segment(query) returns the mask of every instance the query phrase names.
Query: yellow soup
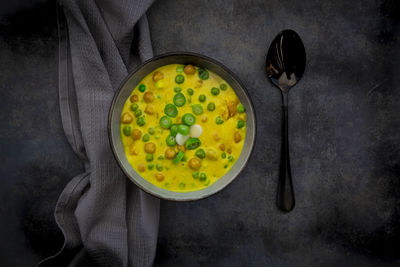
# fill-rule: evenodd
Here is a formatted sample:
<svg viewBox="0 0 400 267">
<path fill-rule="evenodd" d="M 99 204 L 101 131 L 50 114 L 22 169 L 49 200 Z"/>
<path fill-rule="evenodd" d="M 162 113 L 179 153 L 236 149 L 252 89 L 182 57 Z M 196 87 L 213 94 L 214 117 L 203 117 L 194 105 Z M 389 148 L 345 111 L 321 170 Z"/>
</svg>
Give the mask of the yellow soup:
<svg viewBox="0 0 400 267">
<path fill-rule="evenodd" d="M 157 186 L 171 191 L 184 192 L 199 190 L 211 185 L 228 172 L 239 157 L 242 150 L 246 132 L 246 114 L 244 108 L 232 88 L 220 77 L 209 70 L 189 65 L 172 64 L 163 66 L 150 73 L 139 83 L 125 103 L 121 116 L 121 135 L 126 157 L 131 165 L 144 179 Z"/>
</svg>

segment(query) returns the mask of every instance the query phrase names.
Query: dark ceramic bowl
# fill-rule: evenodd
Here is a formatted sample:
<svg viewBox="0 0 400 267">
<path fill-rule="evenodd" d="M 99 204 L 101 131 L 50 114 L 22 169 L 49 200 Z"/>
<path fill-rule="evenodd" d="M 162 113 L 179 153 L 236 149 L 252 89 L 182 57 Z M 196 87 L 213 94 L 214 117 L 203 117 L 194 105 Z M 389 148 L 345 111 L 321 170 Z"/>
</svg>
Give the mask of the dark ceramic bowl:
<svg viewBox="0 0 400 267">
<path fill-rule="evenodd" d="M 112 150 L 119 165 L 125 174 L 139 187 L 145 191 L 159 198 L 176 201 L 189 201 L 204 198 L 216 193 L 224 188 L 234 180 L 245 167 L 253 148 L 255 140 L 256 126 L 255 115 L 252 103 L 245 88 L 235 75 L 230 70 L 220 63 L 208 57 L 198 54 L 186 53 L 171 53 L 158 56 L 146 61 L 124 80 L 114 98 L 111 107 L 109 115 L 109 136 Z M 156 186 L 141 177 L 141 175 L 132 168 L 125 155 L 120 133 L 120 119 L 122 110 L 125 102 L 131 93 L 133 88 L 148 74 L 157 68 L 169 64 L 191 64 L 197 66 L 206 68 L 222 77 L 234 90 L 246 110 L 247 121 L 246 124 L 246 136 L 244 145 L 240 156 L 231 169 L 231 170 L 213 184 L 206 188 L 201 190 L 190 192 L 176 192 L 167 190 Z"/>
</svg>

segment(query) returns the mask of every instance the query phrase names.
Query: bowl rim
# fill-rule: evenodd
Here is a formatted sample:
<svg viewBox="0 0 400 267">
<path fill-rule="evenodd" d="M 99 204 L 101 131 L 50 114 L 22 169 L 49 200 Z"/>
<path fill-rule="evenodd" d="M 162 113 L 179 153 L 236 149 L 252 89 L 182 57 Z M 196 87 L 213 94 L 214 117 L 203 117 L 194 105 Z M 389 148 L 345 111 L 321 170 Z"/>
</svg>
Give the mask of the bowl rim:
<svg viewBox="0 0 400 267">
<path fill-rule="evenodd" d="M 160 54 L 144 61 L 132 70 L 121 82 L 118 88 L 115 92 L 109 109 L 107 130 L 109 142 L 113 155 L 119 167 L 128 179 L 134 183 L 138 188 L 151 195 L 160 199 L 176 202 L 189 202 L 207 198 L 214 195 L 227 187 L 241 174 L 246 167 L 253 152 L 257 137 L 257 120 L 253 102 L 249 94 L 247 89 L 237 75 L 234 73 L 222 63 L 208 56 L 194 52 L 180 51 L 170 52 Z M 150 62 L 171 56 L 191 56 L 200 58 L 213 63 L 228 73 L 240 86 L 243 90 L 250 104 L 254 120 L 254 131 L 253 137 L 247 158 L 243 165 L 233 179 L 223 186 L 214 191 L 196 198 L 184 199 L 170 198 L 159 195 L 144 187 L 128 174 L 117 154 L 112 138 L 112 131 L 111 127 L 112 119 L 112 115 L 116 101 L 121 91 L 128 80 L 144 66 Z"/>
</svg>

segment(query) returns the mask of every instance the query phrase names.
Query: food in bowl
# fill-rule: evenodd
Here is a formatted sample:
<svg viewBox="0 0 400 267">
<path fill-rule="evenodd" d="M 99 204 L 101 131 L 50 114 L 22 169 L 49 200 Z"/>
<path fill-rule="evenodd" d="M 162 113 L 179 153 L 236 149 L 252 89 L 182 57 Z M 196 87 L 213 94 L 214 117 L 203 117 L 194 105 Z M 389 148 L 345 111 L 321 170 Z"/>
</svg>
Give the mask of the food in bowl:
<svg viewBox="0 0 400 267">
<path fill-rule="evenodd" d="M 131 166 L 147 181 L 164 189 L 177 192 L 189 192 L 203 189 L 213 184 L 230 170 L 239 157 L 242 150 L 246 134 L 246 111 L 232 88 L 218 75 L 206 69 L 191 65 L 170 64 L 158 68 L 144 77 L 140 83 L 134 89 L 124 105 L 121 116 L 121 137 L 126 157 Z"/>
</svg>

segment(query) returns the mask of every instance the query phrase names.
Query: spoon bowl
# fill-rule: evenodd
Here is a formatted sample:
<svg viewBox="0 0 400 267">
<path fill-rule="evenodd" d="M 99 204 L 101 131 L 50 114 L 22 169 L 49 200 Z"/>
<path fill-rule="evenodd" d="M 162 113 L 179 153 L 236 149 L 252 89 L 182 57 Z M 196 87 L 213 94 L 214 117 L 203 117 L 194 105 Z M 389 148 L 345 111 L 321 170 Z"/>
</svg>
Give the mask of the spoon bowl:
<svg viewBox="0 0 400 267">
<path fill-rule="evenodd" d="M 277 194 L 277 206 L 284 211 L 290 211 L 295 207 L 295 202 L 292 178 L 289 156 L 288 127 L 288 93 L 290 89 L 298 83 L 305 71 L 306 55 L 304 46 L 302 41 L 298 34 L 292 30 L 284 30 L 277 35 L 272 42 L 267 53 L 266 64 L 266 68 L 267 76 L 273 84 L 281 90 L 282 96 L 282 112 L 283 116 L 282 127 L 282 141 L 281 156 L 280 173 Z"/>
<path fill-rule="evenodd" d="M 287 91 L 298 82 L 304 73 L 306 58 L 305 49 L 302 40 L 296 32 L 292 30 L 284 30 L 278 34 L 272 42 L 268 51 L 266 64 L 267 68 L 267 74 L 273 84 L 283 91 Z"/>
</svg>

